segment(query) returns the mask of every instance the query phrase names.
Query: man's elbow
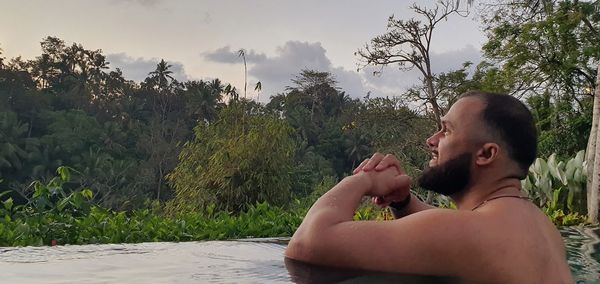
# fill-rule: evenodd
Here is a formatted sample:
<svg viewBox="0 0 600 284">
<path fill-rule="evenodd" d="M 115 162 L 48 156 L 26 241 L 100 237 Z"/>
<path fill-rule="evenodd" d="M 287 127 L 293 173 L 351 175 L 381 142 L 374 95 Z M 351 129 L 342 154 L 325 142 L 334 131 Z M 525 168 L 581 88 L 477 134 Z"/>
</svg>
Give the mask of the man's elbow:
<svg viewBox="0 0 600 284">
<path fill-rule="evenodd" d="M 296 260 L 305 261 L 310 261 L 309 253 L 310 249 L 308 244 L 308 242 L 305 238 L 297 237 L 295 234 L 289 242 L 285 252 L 285 256 L 292 259 Z"/>
<path fill-rule="evenodd" d="M 315 254 L 316 250 L 314 244 L 315 244 L 306 232 L 299 234 L 299 232 L 296 232 L 288 244 L 285 252 L 285 256 L 292 259 L 307 262 L 313 262 L 315 259 Z"/>
</svg>

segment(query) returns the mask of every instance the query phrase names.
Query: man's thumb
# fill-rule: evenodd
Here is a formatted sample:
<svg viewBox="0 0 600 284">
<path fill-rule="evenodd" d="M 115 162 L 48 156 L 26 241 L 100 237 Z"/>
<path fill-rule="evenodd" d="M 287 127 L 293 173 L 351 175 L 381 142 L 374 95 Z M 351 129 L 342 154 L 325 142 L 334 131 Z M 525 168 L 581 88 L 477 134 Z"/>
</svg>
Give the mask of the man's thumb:
<svg viewBox="0 0 600 284">
<path fill-rule="evenodd" d="M 412 180 L 410 176 L 406 175 L 402 174 L 404 175 L 399 175 L 395 177 L 395 187 L 398 188 L 406 188 L 410 187 Z"/>
</svg>

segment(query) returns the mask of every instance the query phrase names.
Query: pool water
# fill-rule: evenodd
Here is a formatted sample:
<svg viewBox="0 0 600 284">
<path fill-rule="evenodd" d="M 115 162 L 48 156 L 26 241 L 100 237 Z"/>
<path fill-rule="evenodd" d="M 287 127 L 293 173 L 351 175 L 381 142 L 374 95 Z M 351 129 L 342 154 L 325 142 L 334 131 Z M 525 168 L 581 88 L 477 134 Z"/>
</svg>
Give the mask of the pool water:
<svg viewBox="0 0 600 284">
<path fill-rule="evenodd" d="M 562 235 L 566 245 L 568 261 L 569 265 L 577 283 L 600 283 L 600 228 L 591 228 L 565 227 L 560 229 Z"/>
<path fill-rule="evenodd" d="M 254 239 L 250 240 L 168 243 L 153 243 L 45 247 L 0 248 L 0 282 L 5 283 L 291 283 L 331 283 L 335 282 L 354 283 L 457 283 L 454 279 L 345 270 L 314 266 L 284 259 L 283 254 L 287 243 L 287 239 Z M 577 283 L 600 283 L 600 229 L 570 227 L 561 229 L 568 251 L 568 259 Z"/>
</svg>

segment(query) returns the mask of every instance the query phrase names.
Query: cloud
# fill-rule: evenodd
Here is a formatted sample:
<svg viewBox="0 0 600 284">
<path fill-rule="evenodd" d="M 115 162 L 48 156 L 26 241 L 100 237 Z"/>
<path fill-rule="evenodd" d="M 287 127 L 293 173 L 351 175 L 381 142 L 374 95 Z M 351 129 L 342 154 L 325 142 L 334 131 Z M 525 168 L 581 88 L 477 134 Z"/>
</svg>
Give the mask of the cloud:
<svg viewBox="0 0 600 284">
<path fill-rule="evenodd" d="M 238 50 L 233 51 L 230 46 L 225 46 L 214 51 L 205 53 L 203 55 L 207 60 L 220 63 L 237 64 L 243 62 L 239 55 Z M 245 51 L 245 56 L 247 63 L 257 63 L 266 60 L 266 55 L 261 53 L 260 54 L 252 50 L 248 50 L 250 51 Z"/>
<path fill-rule="evenodd" d="M 279 86 L 284 86 L 289 85 L 291 79 L 303 69 L 310 69 L 320 71 L 332 71 L 331 61 L 325 55 L 326 51 L 319 42 L 313 43 L 294 41 L 288 41 L 282 46 L 277 48 L 275 56 L 268 58 L 262 62 L 253 66 L 249 71 L 251 75 L 257 78 L 274 83 Z"/>
<path fill-rule="evenodd" d="M 274 56 L 266 56 L 263 54 L 253 60 L 249 70 L 249 75 L 262 83 L 265 100 L 270 96 L 284 91 L 286 87 L 292 84 L 291 79 L 295 78 L 303 69 L 307 69 L 324 72 L 330 72 L 338 82 L 338 86 L 349 95 L 356 98 L 364 96 L 367 92 L 364 87 L 360 74 L 354 71 L 347 70 L 342 67 L 337 67 L 333 66 L 331 60 L 327 57 L 325 48 L 318 42 L 313 43 L 296 41 L 288 41 L 284 45 L 277 48 Z M 223 48 L 222 51 L 229 51 Z"/>
<path fill-rule="evenodd" d="M 434 73 L 445 72 L 461 68 L 463 63 L 467 61 L 471 61 L 475 65 L 482 61 L 482 56 L 481 52 L 472 45 L 470 44 L 461 49 L 443 53 L 431 53 L 432 68 Z"/>
<path fill-rule="evenodd" d="M 405 72 L 398 70 L 396 66 L 389 66 L 383 69 L 382 75 L 373 76 L 373 71 L 380 71 L 379 67 L 367 67 L 358 72 L 333 65 L 326 53 L 326 49 L 318 42 L 312 42 L 289 41 L 277 48 L 275 54 L 270 56 L 251 50 L 246 53 L 250 81 L 261 81 L 263 89 L 260 101 L 265 101 L 268 97 L 284 91 L 286 86 L 292 85 L 291 79 L 295 78 L 303 69 L 307 69 L 330 72 L 338 82 L 338 86 L 350 96 L 354 98 L 362 98 L 369 92 L 371 97 L 396 96 L 401 94 L 411 87 L 420 84 L 421 74 L 416 70 Z M 470 61 L 476 64 L 480 62 L 482 57 L 477 49 L 469 45 L 462 49 L 441 53 L 431 53 L 434 73 L 445 72 L 461 68 L 463 62 Z M 242 60 L 238 56 L 236 51 L 232 50 L 230 46 L 225 46 L 214 51 L 202 54 L 207 60 L 220 63 L 233 64 L 241 64 Z"/>
<path fill-rule="evenodd" d="M 157 65 L 160 61 L 160 59 L 154 58 L 147 59 L 142 57 L 137 57 L 137 58 L 130 56 L 125 53 L 107 54 L 107 60 L 110 64 L 111 69 L 120 68 L 123 72 L 125 78 L 139 82 L 147 78 L 149 73 L 155 70 Z M 179 62 L 170 61 L 166 60 L 169 65 L 171 65 L 172 76 L 179 81 L 184 81 L 189 80 L 189 76 L 185 72 L 183 64 Z"/>
</svg>

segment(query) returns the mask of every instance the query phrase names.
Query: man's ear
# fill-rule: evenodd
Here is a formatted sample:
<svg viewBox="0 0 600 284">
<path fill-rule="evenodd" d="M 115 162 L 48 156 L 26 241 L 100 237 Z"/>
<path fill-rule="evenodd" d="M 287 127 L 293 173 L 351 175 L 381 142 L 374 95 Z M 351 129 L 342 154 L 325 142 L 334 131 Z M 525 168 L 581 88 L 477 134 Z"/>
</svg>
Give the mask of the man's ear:
<svg viewBox="0 0 600 284">
<path fill-rule="evenodd" d="M 476 161 L 475 161 L 477 165 L 481 166 L 488 165 L 498 158 L 500 147 L 498 144 L 494 143 L 486 143 L 481 146 L 477 152 Z"/>
</svg>

